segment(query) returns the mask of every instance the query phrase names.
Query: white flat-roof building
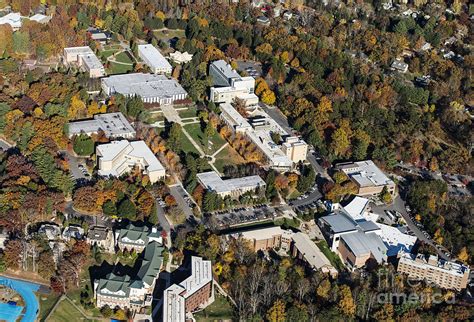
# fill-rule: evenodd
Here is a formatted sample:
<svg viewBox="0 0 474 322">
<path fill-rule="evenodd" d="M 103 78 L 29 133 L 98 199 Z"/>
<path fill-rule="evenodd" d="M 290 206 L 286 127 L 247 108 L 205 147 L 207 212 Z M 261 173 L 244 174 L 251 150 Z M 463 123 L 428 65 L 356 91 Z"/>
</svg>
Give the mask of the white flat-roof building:
<svg viewBox="0 0 474 322">
<path fill-rule="evenodd" d="M 192 59 L 193 55 L 187 52 L 181 53 L 180 51 L 176 51 L 172 53 L 170 53 L 170 59 L 174 62 L 178 64 L 184 64 L 190 62 Z"/>
<path fill-rule="evenodd" d="M 262 152 L 270 167 L 279 171 L 286 171 L 291 170 L 293 166 L 293 162 L 271 138 L 271 132 L 277 132 L 285 135 L 286 133 L 280 128 L 276 122 L 269 118 L 263 117 L 258 120 L 253 120 L 252 124 L 245 118 L 229 103 L 224 103 L 219 105 L 222 112 L 221 117 L 233 131 L 245 134 L 258 148 Z"/>
<path fill-rule="evenodd" d="M 252 129 L 252 127 L 248 121 L 229 103 L 223 103 L 219 105 L 222 112 L 220 115 L 223 121 L 230 127 L 231 127 L 234 132 L 240 133 L 244 133 Z"/>
<path fill-rule="evenodd" d="M 289 158 L 295 163 L 301 162 L 305 161 L 307 156 L 308 146 L 306 142 L 300 138 L 295 136 L 287 137 L 285 141 L 282 145 L 282 149 L 285 154 Z"/>
<path fill-rule="evenodd" d="M 105 144 L 101 144 L 96 147 L 96 151 L 98 167 L 98 174 L 101 176 L 111 176 L 118 177 L 127 173 L 135 167 L 141 169 L 143 173 L 149 176 L 151 184 L 165 178 L 165 169 L 144 141 L 138 141 L 130 142 L 126 140 L 120 140 Z"/>
<path fill-rule="evenodd" d="M 212 272 L 212 264 L 210 260 L 203 260 L 202 258 L 193 256 L 191 259 L 191 275 L 181 283 L 172 285 L 165 290 L 163 296 L 163 321 L 170 322 L 183 322 L 194 312 L 205 307 L 214 302 L 214 288 Z"/>
<path fill-rule="evenodd" d="M 214 171 L 205 172 L 197 174 L 197 178 L 200 183 L 208 190 L 216 192 L 220 197 L 230 196 L 235 198 L 247 192 L 255 191 L 261 188 L 266 188 L 266 183 L 258 175 L 232 179 L 228 179 L 224 180 Z"/>
<path fill-rule="evenodd" d="M 83 133 L 87 135 L 97 134 L 99 131 L 103 131 L 106 137 L 114 139 L 119 138 L 128 138 L 126 139 L 134 138 L 136 134 L 135 130 L 121 112 L 111 113 L 93 115 L 95 117 L 90 120 L 75 121 L 68 124 L 68 133 L 70 138 L 74 136 Z"/>
<path fill-rule="evenodd" d="M 255 79 L 252 77 L 242 77 L 228 64 L 223 60 L 218 60 L 213 62 L 212 62 L 209 68 L 209 73 L 212 77 L 214 86 L 210 90 L 210 100 L 215 103 L 232 103 L 237 98 L 242 99 L 245 103 L 246 106 L 258 105 L 258 97 L 254 94 L 255 84 Z"/>
<path fill-rule="evenodd" d="M 375 224 L 381 229 L 375 232 L 380 236 L 382 240 L 385 244 L 387 248 L 387 256 L 399 256 L 399 254 L 412 252 L 411 251 L 417 240 L 417 236 L 411 236 L 402 232 L 396 227 L 378 223 Z"/>
<path fill-rule="evenodd" d="M 172 74 L 172 67 L 170 63 L 166 59 L 154 46 L 150 44 L 144 45 L 138 45 L 138 54 L 141 59 L 147 64 L 153 73 L 158 74 Z"/>
<path fill-rule="evenodd" d="M 65 63 L 69 64 L 73 63 L 82 68 L 89 73 L 90 78 L 97 78 L 105 76 L 105 71 L 104 67 L 98 58 L 89 46 L 83 46 L 81 47 L 74 47 L 64 48 L 64 59 Z"/>
<path fill-rule="evenodd" d="M 15 32 L 21 28 L 22 24 L 21 17 L 20 13 L 19 13 L 12 12 L 2 17 L 0 17 L 0 25 L 5 24 L 9 24 Z"/>
<path fill-rule="evenodd" d="M 133 73 L 131 74 L 115 75 L 100 79 L 101 81 L 102 89 L 106 95 L 111 95 L 115 93 L 121 94 L 127 97 L 139 96 L 145 103 L 157 103 L 161 105 L 169 105 L 181 100 L 187 99 L 188 95 L 186 91 L 182 87 L 175 79 L 168 79 L 165 75 L 160 75 L 140 73 Z"/>
<path fill-rule="evenodd" d="M 39 23 L 44 24 L 48 23 L 52 18 L 52 16 L 49 16 L 41 14 L 35 14 L 29 18 L 30 20 L 35 21 Z"/>
<path fill-rule="evenodd" d="M 382 172 L 370 159 L 365 161 L 361 161 L 350 163 L 344 163 L 336 164 L 335 168 L 347 174 L 352 181 L 358 186 L 358 190 L 357 195 L 362 196 L 377 197 L 382 191 L 385 186 L 389 192 L 393 197 L 395 193 L 396 184 Z"/>
</svg>

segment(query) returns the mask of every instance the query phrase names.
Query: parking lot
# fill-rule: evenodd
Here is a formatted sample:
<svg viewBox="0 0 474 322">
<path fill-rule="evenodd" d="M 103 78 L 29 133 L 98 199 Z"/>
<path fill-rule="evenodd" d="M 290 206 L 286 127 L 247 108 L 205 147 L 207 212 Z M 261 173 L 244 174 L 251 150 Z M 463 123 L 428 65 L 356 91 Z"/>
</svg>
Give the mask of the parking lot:
<svg viewBox="0 0 474 322">
<path fill-rule="evenodd" d="M 239 71 L 244 71 L 250 76 L 257 78 L 261 76 L 262 72 L 261 64 L 258 63 L 253 61 L 237 61 Z"/>
<path fill-rule="evenodd" d="M 229 228 L 227 227 L 243 224 L 274 219 L 277 215 L 275 208 L 265 205 L 260 205 L 252 207 L 245 207 L 237 208 L 230 210 L 221 211 L 210 214 L 215 217 L 220 228 Z"/>
</svg>

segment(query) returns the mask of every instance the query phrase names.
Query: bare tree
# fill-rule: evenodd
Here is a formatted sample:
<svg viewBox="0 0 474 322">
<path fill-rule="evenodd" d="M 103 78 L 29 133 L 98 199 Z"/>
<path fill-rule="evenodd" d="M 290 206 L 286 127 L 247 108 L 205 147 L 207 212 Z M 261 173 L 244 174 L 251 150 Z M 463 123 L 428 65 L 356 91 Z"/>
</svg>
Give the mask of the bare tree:
<svg viewBox="0 0 474 322">
<path fill-rule="evenodd" d="M 264 266 L 262 262 L 258 262 L 250 269 L 247 280 L 248 282 L 249 303 L 251 310 L 251 314 L 255 315 L 258 306 L 261 302 L 262 298 L 262 294 L 258 291 L 262 282 L 262 280 L 264 273 Z"/>
</svg>

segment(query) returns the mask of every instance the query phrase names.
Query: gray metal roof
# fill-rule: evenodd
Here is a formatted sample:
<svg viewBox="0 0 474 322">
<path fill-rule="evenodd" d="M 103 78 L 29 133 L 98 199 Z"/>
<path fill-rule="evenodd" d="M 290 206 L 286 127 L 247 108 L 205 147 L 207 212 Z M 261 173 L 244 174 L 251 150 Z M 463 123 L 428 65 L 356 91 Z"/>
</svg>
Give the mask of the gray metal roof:
<svg viewBox="0 0 474 322">
<path fill-rule="evenodd" d="M 355 231 L 356 229 L 356 222 L 341 214 L 334 214 L 336 215 L 332 215 L 326 216 L 321 218 L 321 220 L 327 223 L 331 228 L 331 229 L 334 233 L 338 233 L 350 231 Z"/>
<path fill-rule="evenodd" d="M 373 233 L 364 233 L 359 231 L 353 233 L 342 235 L 341 238 L 354 254 L 354 255 L 359 256 L 371 253 L 374 258 L 380 263 L 386 255 L 387 251 L 387 248 L 384 244 L 381 239 L 377 234 Z"/>
</svg>

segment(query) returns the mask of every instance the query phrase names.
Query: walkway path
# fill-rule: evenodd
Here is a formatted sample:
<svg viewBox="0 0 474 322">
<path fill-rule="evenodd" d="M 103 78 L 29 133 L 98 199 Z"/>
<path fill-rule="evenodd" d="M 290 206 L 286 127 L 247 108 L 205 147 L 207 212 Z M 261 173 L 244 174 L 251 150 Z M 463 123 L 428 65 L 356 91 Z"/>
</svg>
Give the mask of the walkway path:
<svg viewBox="0 0 474 322">
<path fill-rule="evenodd" d="M 181 118 L 177 110 L 171 105 L 162 105 L 161 108 L 164 117 L 170 122 L 176 123 L 180 124 L 183 133 L 193 145 L 199 153 L 201 157 L 206 158 L 211 158 L 209 164 L 213 170 L 220 174 L 217 168 L 214 166 L 215 156 L 222 149 L 227 145 L 227 143 L 220 148 L 217 152 L 212 155 L 208 155 L 201 147 L 187 131 L 184 126 L 188 124 L 199 123 L 198 117 Z M 164 121 L 158 121 L 151 125 L 152 126 L 164 127 Z M 184 122 L 182 121 L 192 119 L 192 122 Z"/>
</svg>

